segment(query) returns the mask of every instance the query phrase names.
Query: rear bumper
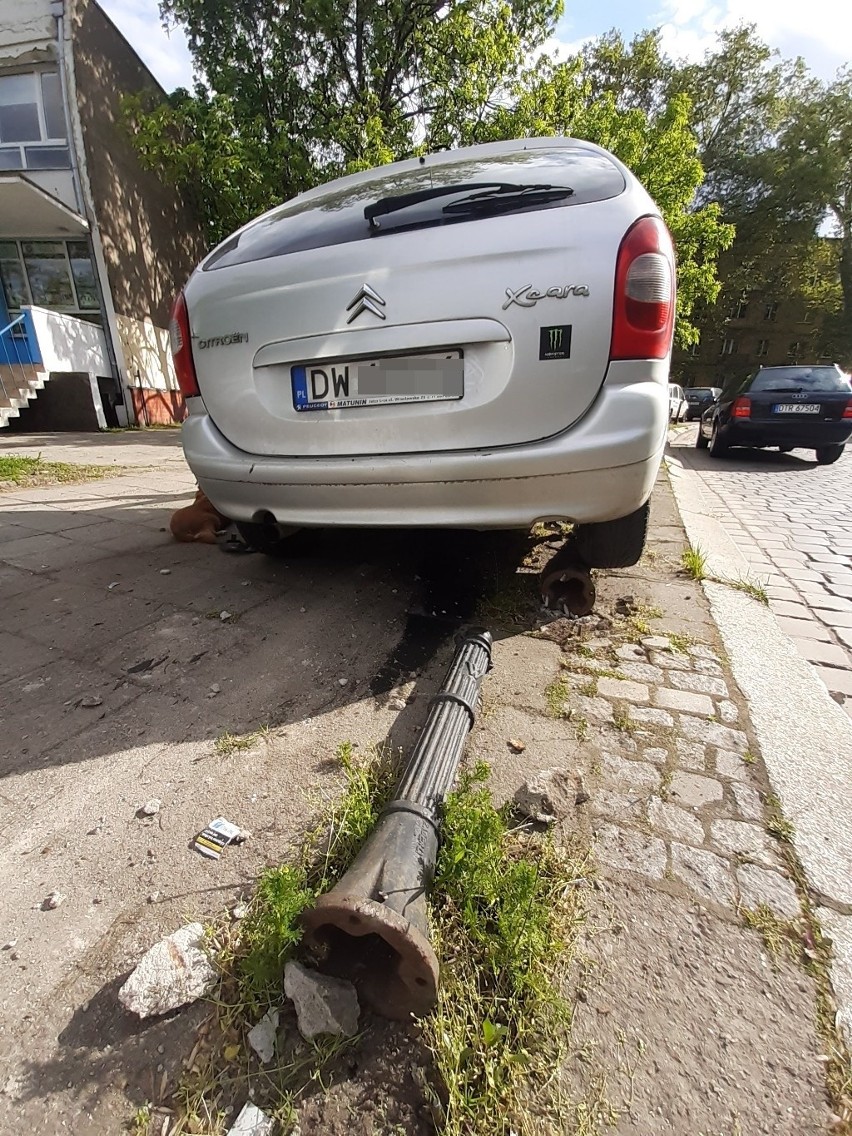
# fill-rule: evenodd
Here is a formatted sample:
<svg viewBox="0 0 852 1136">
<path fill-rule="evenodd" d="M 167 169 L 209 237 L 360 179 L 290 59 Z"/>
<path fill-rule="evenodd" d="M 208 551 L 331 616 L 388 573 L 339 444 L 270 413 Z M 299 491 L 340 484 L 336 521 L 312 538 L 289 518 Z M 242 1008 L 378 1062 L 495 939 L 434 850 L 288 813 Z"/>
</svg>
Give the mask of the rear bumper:
<svg viewBox="0 0 852 1136">
<path fill-rule="evenodd" d="M 569 430 L 544 441 L 490 450 L 322 458 L 268 457 L 248 454 L 231 445 L 217 429 L 200 398 L 188 400 L 190 413 L 183 427 L 183 444 L 187 460 L 205 494 L 226 517 L 244 521 L 267 519 L 294 526 L 520 528 L 548 518 L 594 523 L 625 516 L 643 504 L 650 495 L 661 462 L 668 420 L 667 363 L 613 363 L 597 401 L 583 419 Z"/>
<path fill-rule="evenodd" d="M 852 435 L 852 422 L 839 420 L 834 422 L 818 421 L 811 422 L 803 421 L 742 421 L 727 424 L 721 437 L 730 445 L 753 446 L 786 446 L 806 448 L 814 448 L 830 445 L 846 443 Z"/>
<path fill-rule="evenodd" d="M 709 407 L 709 403 L 701 404 L 689 405 L 686 412 L 686 420 L 691 421 L 700 419 L 702 415 Z"/>
</svg>

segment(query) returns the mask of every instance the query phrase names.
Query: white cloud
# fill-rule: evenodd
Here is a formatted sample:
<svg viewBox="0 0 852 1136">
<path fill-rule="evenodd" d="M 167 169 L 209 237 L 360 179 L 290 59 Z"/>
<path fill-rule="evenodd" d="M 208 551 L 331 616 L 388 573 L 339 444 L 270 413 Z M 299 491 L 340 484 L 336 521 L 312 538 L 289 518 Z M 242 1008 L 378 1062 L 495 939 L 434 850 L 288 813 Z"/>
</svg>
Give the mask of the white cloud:
<svg viewBox="0 0 852 1136">
<path fill-rule="evenodd" d="M 172 27 L 167 33 L 161 22 L 157 0 L 99 0 L 100 4 L 160 83 L 168 92 L 179 86 L 191 88 L 193 79 L 191 58 L 185 36 L 181 30 Z"/>
<path fill-rule="evenodd" d="M 832 79 L 838 68 L 849 62 L 852 42 L 852 5 L 834 0 L 811 0 L 807 3 L 797 0 L 721 0 L 665 0 L 663 7 L 652 17 L 652 22 L 661 24 L 664 48 L 677 58 L 699 59 L 714 44 L 716 32 L 742 22 L 756 23 L 759 36 L 785 57 L 792 58 L 801 55 L 812 70 L 822 79 Z"/>
</svg>

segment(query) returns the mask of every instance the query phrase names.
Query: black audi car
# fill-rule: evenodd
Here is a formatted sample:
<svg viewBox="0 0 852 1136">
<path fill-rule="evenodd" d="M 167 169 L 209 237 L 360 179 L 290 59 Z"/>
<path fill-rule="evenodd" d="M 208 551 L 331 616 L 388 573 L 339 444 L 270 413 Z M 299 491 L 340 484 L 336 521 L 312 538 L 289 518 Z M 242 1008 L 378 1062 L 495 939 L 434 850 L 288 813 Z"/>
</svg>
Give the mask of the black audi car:
<svg viewBox="0 0 852 1136">
<path fill-rule="evenodd" d="M 848 377 L 835 365 L 790 365 L 786 366 L 763 367 L 746 379 L 725 386 L 720 398 L 701 415 L 696 442 L 697 449 L 708 448 L 712 457 L 720 457 L 731 447 L 777 447 L 784 452 L 797 448 L 813 448 L 818 464 L 831 464 L 839 459 L 852 433 L 852 388 Z"/>
<path fill-rule="evenodd" d="M 686 421 L 691 421 L 700 417 L 703 412 L 722 395 L 722 387 L 693 387 L 684 389 L 684 396 L 687 402 Z"/>
</svg>

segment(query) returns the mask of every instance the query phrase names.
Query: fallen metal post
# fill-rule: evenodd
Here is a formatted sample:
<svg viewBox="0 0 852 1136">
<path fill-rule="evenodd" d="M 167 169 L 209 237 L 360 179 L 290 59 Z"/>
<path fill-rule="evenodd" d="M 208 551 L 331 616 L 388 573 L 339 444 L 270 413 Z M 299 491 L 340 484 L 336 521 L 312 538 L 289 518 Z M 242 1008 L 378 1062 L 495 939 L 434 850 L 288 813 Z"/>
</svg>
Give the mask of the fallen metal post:
<svg viewBox="0 0 852 1136">
<path fill-rule="evenodd" d="M 382 812 L 374 830 L 340 882 L 303 915 L 306 943 L 323 959 L 322 970 L 354 981 L 362 1001 L 385 1017 L 400 1019 L 429 1012 L 436 1000 L 440 965 L 429 940 L 426 898 L 433 880 L 439 838 L 441 806 L 456 776 L 466 737 L 474 722 L 482 680 L 490 667 L 492 638 L 486 630 L 476 629 L 458 635 L 456 651 L 441 689 L 433 698 L 422 733 L 391 801 Z"/>
</svg>

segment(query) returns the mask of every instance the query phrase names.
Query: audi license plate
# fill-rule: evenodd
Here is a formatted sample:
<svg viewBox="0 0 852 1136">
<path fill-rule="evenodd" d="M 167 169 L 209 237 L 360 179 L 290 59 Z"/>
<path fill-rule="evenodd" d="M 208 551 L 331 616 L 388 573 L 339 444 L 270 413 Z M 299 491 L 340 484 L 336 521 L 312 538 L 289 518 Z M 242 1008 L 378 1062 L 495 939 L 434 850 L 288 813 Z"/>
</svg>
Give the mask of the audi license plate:
<svg viewBox="0 0 852 1136">
<path fill-rule="evenodd" d="M 292 366 L 291 373 L 294 407 L 298 412 L 333 410 L 378 405 L 461 399 L 463 395 L 463 352 L 455 349 L 427 354 L 376 359 L 340 360 L 329 363 L 308 363 Z"/>
<path fill-rule="evenodd" d="M 821 409 L 821 404 L 777 404 L 773 406 L 773 412 L 778 414 L 789 413 L 814 414 L 819 413 Z"/>
</svg>

